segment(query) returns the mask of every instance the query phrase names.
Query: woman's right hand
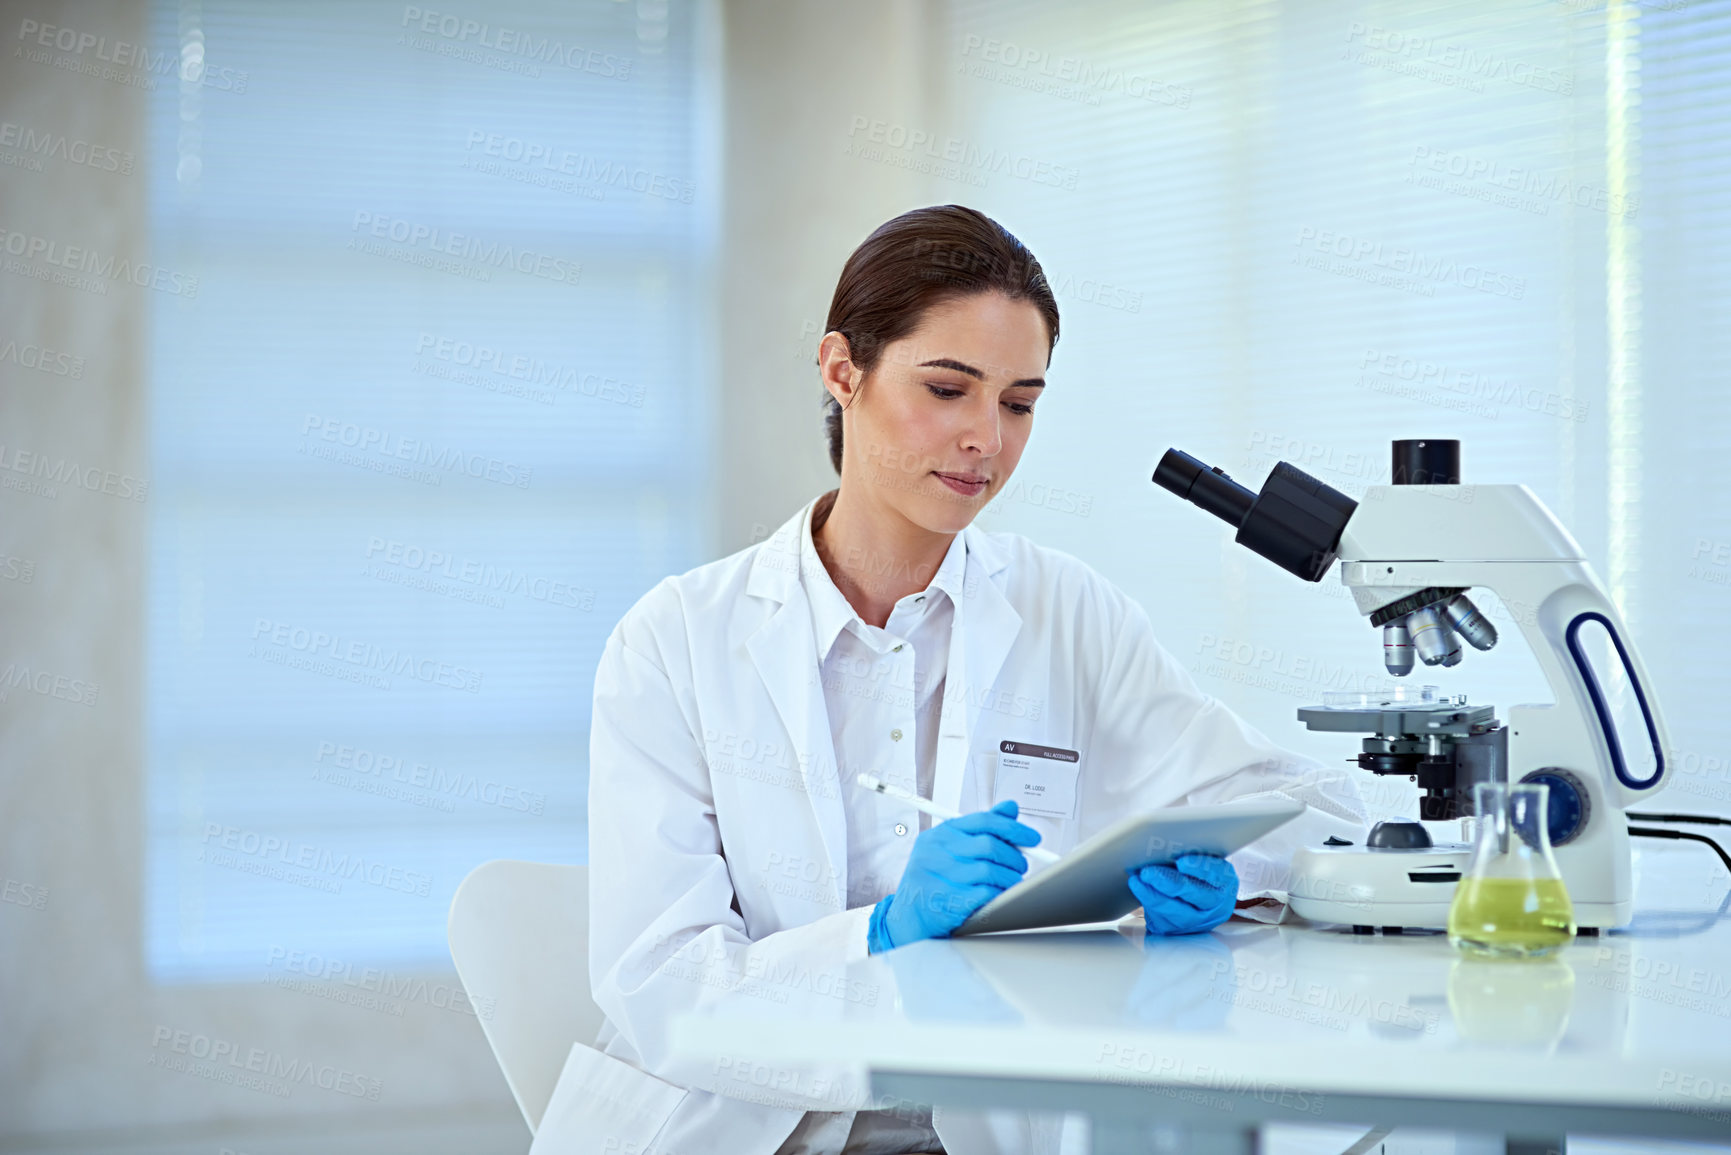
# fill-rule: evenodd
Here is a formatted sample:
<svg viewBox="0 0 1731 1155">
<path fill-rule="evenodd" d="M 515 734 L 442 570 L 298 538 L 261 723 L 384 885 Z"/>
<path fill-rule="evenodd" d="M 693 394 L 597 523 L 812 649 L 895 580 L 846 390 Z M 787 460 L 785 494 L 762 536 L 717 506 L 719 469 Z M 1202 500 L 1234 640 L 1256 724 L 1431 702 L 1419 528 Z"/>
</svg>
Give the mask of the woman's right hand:
<svg viewBox="0 0 1731 1155">
<path fill-rule="evenodd" d="M 1020 810 L 1014 800 L 1006 800 L 989 810 L 962 815 L 936 825 L 918 834 L 897 890 L 876 904 L 868 933 L 868 951 L 878 953 L 922 939 L 946 937 L 982 906 L 1020 880 L 1029 866 L 1018 847 L 1037 845 L 1041 837 L 1038 831 L 1016 820 Z"/>
</svg>

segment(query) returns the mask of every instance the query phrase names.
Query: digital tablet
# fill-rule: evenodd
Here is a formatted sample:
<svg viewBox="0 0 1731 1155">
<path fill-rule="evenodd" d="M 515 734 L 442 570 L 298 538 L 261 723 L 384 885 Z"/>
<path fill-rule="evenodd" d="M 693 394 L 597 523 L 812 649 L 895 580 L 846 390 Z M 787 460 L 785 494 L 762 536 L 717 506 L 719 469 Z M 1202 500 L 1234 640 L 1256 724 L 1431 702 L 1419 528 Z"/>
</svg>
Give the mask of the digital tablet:
<svg viewBox="0 0 1731 1155">
<path fill-rule="evenodd" d="M 1304 804 L 1288 798 L 1169 808 L 1126 818 L 1079 844 L 1058 862 L 1028 877 L 978 909 L 951 936 L 1108 921 L 1122 917 L 1140 905 L 1127 884 L 1127 871 L 1149 863 L 1170 863 L 1183 854 L 1197 852 L 1225 856 L 1244 847 L 1304 812 Z"/>
</svg>

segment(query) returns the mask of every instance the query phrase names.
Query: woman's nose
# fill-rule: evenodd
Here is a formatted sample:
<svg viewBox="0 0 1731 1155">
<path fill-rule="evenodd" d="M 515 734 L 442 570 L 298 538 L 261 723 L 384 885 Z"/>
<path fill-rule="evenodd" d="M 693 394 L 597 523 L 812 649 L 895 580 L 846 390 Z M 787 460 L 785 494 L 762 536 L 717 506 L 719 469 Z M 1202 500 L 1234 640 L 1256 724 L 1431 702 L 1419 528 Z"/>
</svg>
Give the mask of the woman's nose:
<svg viewBox="0 0 1731 1155">
<path fill-rule="evenodd" d="M 962 448 L 967 449 L 977 449 L 986 457 L 994 456 L 1002 449 L 1002 441 L 999 408 L 995 399 L 971 410 L 969 422 L 962 439 Z"/>
</svg>

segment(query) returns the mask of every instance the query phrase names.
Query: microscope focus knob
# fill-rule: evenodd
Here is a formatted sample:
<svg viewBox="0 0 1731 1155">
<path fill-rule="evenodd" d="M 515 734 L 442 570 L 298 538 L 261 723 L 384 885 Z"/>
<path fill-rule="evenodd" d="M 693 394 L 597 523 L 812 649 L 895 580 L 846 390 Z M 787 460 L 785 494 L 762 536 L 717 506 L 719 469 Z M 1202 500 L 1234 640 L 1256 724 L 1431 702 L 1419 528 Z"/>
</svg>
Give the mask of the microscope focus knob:
<svg viewBox="0 0 1731 1155">
<path fill-rule="evenodd" d="M 1378 821 L 1373 827 L 1366 842 L 1367 847 L 1385 849 L 1427 849 L 1433 845 L 1430 835 L 1418 821 Z"/>
<path fill-rule="evenodd" d="M 1571 771 L 1558 767 L 1545 767 L 1527 774 L 1520 780 L 1524 783 L 1541 783 L 1549 787 L 1546 817 L 1551 845 L 1556 848 L 1573 840 L 1587 827 L 1591 814 L 1590 794 L 1579 777 Z"/>
</svg>

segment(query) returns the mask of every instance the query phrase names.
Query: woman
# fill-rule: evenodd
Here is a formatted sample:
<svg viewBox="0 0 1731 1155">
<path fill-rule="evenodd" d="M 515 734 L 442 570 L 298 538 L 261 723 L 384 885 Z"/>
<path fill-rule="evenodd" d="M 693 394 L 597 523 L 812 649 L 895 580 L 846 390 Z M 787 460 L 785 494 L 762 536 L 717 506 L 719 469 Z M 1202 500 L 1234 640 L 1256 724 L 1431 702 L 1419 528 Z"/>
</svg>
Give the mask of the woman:
<svg viewBox="0 0 1731 1155">
<path fill-rule="evenodd" d="M 1359 838 L 1362 813 L 1348 780 L 1283 752 L 1198 688 L 1155 639 L 1143 608 L 1079 560 L 1011 534 L 981 532 L 972 520 L 1008 483 L 1028 442 L 1059 327 L 1058 309 L 1037 260 L 1000 225 L 972 209 L 950 205 L 911 211 L 879 227 L 846 261 L 818 353 L 837 488 L 807 504 L 765 542 L 657 585 L 617 625 L 598 668 L 593 711 L 590 800 L 591 980 L 606 1019 L 596 1055 L 573 1055 L 613 1150 L 761 1152 L 961 1150 L 963 1131 L 916 1111 L 856 1111 L 796 1077 L 771 1081 L 681 1066 L 668 1045 L 673 1017 L 733 997 L 802 998 L 848 962 L 948 932 L 1027 870 L 1023 848 L 1036 844 L 1062 852 L 1130 811 L 1284 793 L 1309 803 L 1306 814 L 1237 858 L 1253 881 L 1242 885 L 1232 863 L 1201 855 L 1131 873 L 1150 934 L 1204 932 L 1243 906 L 1277 918 L 1290 849 L 1337 833 Z M 863 770 L 963 815 L 937 824 L 901 801 L 854 786 Z"/>
</svg>

